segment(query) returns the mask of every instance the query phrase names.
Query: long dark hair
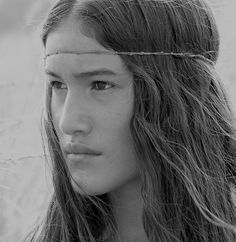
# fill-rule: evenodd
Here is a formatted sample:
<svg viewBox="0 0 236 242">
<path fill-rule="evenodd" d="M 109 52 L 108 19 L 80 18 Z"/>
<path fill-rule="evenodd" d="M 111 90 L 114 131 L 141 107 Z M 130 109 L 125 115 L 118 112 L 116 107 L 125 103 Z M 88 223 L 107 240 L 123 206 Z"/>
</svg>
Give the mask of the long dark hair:
<svg viewBox="0 0 236 242">
<path fill-rule="evenodd" d="M 130 126 L 137 154 L 141 158 L 139 162 L 142 185 L 143 213 L 143 225 L 150 242 L 196 241 L 201 242 L 212 241 L 217 242 L 236 241 L 236 225 L 235 207 L 232 196 L 235 184 L 236 167 L 235 163 L 236 153 L 236 136 L 234 119 L 221 83 L 213 65 L 203 59 L 184 56 L 149 56 L 143 55 L 121 56 L 124 61 L 134 77 L 134 90 L 135 94 L 134 111 Z M 89 0 L 80 2 L 75 0 L 59 0 L 51 10 L 43 29 L 42 39 L 45 46 L 49 34 L 61 24 L 70 15 L 83 23 L 85 34 L 95 39 L 106 48 L 117 51 L 154 52 L 158 51 L 199 54 L 203 55 L 214 63 L 217 61 L 219 46 L 219 35 L 210 7 L 202 0 Z M 112 214 L 112 208 L 107 195 L 95 196 L 86 196 L 75 193 L 70 183 L 70 175 L 64 161 L 53 124 L 50 107 L 51 90 L 48 86 L 47 105 L 47 114 L 45 125 L 53 168 L 54 193 L 48 211 L 46 220 L 36 241 L 78 241 L 85 242 L 100 241 L 105 231 L 115 234 L 115 221 Z"/>
</svg>

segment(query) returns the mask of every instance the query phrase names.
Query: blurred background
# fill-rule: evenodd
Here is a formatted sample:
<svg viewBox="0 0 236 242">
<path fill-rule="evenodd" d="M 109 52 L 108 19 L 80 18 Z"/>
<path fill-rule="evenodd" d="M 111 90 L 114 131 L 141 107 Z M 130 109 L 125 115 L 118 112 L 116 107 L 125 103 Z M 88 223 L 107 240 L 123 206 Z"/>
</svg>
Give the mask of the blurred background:
<svg viewBox="0 0 236 242">
<path fill-rule="evenodd" d="M 43 48 L 40 41 L 40 29 L 42 21 L 54 0 L 42 0 L 38 1 L 24 0 L 0 0 L 0 242 L 19 242 L 34 224 L 44 213 L 51 191 L 50 176 L 43 152 L 41 132 L 41 115 L 43 103 L 44 78 L 43 71 Z M 234 111 L 236 114 L 236 63 L 235 59 L 236 53 L 236 17 L 235 13 L 236 5 L 236 0 L 209 0 L 214 10 L 221 36 L 221 48 L 219 60 L 216 68 L 221 77 L 224 84 Z"/>
</svg>

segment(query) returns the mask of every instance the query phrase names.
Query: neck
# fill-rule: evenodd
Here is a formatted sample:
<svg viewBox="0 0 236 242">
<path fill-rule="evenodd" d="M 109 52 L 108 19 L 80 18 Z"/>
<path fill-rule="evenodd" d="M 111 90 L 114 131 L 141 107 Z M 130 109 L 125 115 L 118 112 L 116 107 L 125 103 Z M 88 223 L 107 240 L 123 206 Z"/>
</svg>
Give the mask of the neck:
<svg viewBox="0 0 236 242">
<path fill-rule="evenodd" d="M 143 242 L 147 241 L 146 235 L 142 223 L 142 210 L 143 204 L 141 196 L 141 188 L 139 180 L 135 180 L 132 184 L 130 184 L 124 188 L 118 190 L 109 194 L 112 204 L 113 208 L 113 212 L 116 222 L 117 227 L 118 237 L 116 241 L 134 242 Z"/>
</svg>

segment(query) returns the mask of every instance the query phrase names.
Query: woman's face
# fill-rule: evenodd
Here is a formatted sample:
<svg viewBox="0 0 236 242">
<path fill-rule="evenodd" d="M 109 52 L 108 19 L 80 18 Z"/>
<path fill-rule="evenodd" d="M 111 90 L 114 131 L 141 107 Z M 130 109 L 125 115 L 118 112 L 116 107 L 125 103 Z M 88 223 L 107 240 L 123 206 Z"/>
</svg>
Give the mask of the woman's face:
<svg viewBox="0 0 236 242">
<path fill-rule="evenodd" d="M 78 24 L 69 19 L 48 36 L 46 47 L 46 54 L 57 52 L 62 52 L 58 54 L 47 57 L 45 65 L 45 70 L 48 80 L 52 86 L 52 96 L 51 107 L 54 127 L 55 127 L 65 159 L 72 177 L 87 194 L 94 195 L 103 194 L 122 189 L 129 188 L 136 184 L 139 180 L 136 155 L 134 150 L 129 126 L 132 115 L 134 98 L 132 73 L 128 71 L 122 60 L 118 55 L 97 54 L 89 54 L 84 52 L 96 51 L 95 52 L 108 51 L 94 39 L 86 37 L 79 29 Z M 80 55 L 62 53 L 64 51 L 75 51 L 81 53 Z M 72 185 L 76 191 L 83 191 L 72 181 Z"/>
</svg>

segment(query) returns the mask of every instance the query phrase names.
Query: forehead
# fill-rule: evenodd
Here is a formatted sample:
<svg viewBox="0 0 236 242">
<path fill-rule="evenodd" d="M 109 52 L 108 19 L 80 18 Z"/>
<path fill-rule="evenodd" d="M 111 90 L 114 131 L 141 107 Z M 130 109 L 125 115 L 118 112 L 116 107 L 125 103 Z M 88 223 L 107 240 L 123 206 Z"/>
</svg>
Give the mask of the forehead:
<svg viewBox="0 0 236 242">
<path fill-rule="evenodd" d="M 96 66 L 101 67 L 105 67 L 120 70 L 126 69 L 123 61 L 120 56 L 116 55 L 106 54 L 103 52 L 111 52 L 100 44 L 96 39 L 87 36 L 83 34 L 82 27 L 78 20 L 68 19 L 51 33 L 49 33 L 46 44 L 45 55 L 51 55 L 47 57 L 45 63 L 47 67 L 56 66 L 56 64 L 61 64 L 70 62 L 70 65 L 74 63 L 78 67 L 79 66 L 83 69 L 95 68 Z M 74 52 L 69 54 L 64 52 Z M 93 54 L 89 54 L 89 52 L 93 52 Z M 55 55 L 53 54 L 58 53 Z"/>
</svg>

